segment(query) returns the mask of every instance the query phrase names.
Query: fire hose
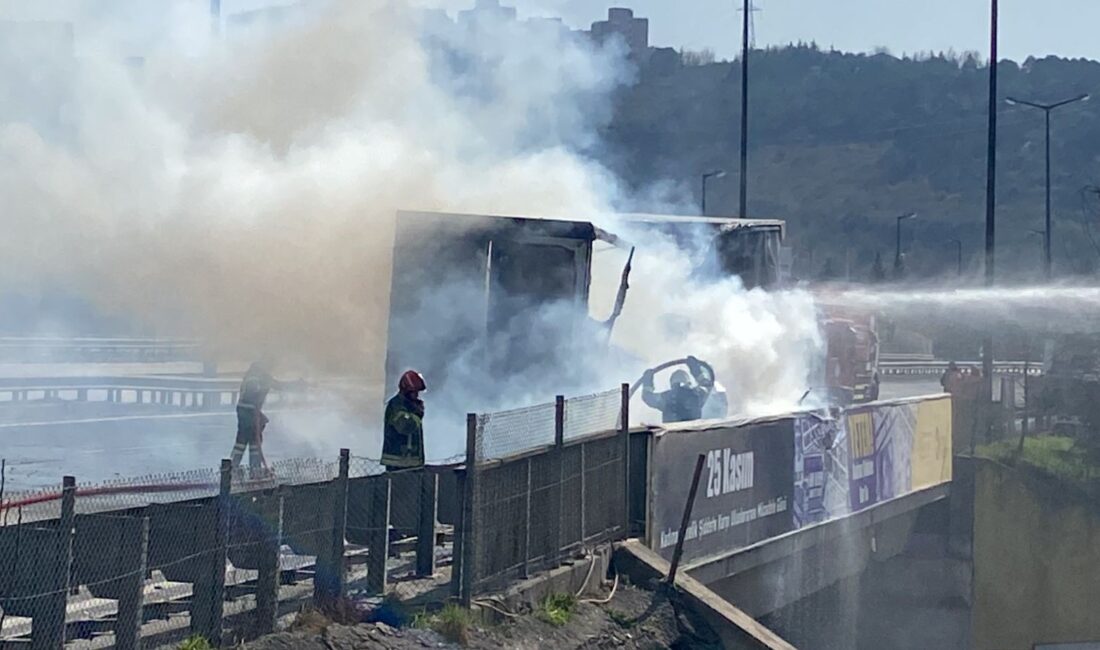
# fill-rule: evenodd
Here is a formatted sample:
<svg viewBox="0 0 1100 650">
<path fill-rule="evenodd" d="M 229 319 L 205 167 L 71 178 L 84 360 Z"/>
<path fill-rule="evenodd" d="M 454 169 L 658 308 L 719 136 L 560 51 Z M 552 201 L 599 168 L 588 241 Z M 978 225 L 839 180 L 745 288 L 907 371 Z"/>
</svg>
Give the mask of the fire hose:
<svg viewBox="0 0 1100 650">
<path fill-rule="evenodd" d="M 648 372 L 656 373 L 677 365 L 686 365 L 688 362 L 688 357 L 679 359 L 668 361 L 651 368 Z M 644 375 L 631 386 L 630 395 L 632 397 L 642 385 L 645 376 Z M 704 361 L 699 361 L 699 365 L 706 369 L 712 378 L 715 378 L 713 367 L 708 363 Z"/>
</svg>

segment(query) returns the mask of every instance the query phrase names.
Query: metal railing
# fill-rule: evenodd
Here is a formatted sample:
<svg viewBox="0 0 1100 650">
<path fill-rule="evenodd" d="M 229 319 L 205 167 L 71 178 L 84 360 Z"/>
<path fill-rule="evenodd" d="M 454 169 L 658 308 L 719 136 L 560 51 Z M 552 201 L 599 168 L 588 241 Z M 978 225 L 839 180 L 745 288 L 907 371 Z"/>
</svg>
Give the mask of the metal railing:
<svg viewBox="0 0 1100 650">
<path fill-rule="evenodd" d="M 627 537 L 629 529 L 629 385 L 623 385 L 620 390 L 568 400 L 560 395 L 553 404 L 495 414 L 469 414 L 467 425 L 467 464 L 460 481 L 462 497 L 462 516 L 456 538 L 453 591 L 467 605 L 475 596 L 539 570 L 551 568 L 595 545 Z M 509 453 L 491 453 L 499 449 L 509 449 Z"/>
<path fill-rule="evenodd" d="M 225 378 L 138 376 L 124 377 L 0 378 L 0 407 L 24 405 L 29 402 L 42 403 L 98 402 L 131 405 L 156 405 L 173 408 L 209 410 L 221 408 L 231 408 L 236 404 L 240 383 L 240 378 Z M 269 397 L 272 404 L 289 401 L 308 401 L 312 392 L 307 389 L 297 389 L 274 393 Z"/>
<path fill-rule="evenodd" d="M 197 633 L 216 645 L 272 632 L 278 615 L 292 611 L 310 599 L 320 607 L 333 606 L 355 588 L 369 594 L 385 594 L 391 577 L 404 572 L 411 579 L 447 581 L 462 601 L 538 570 L 554 567 L 596 545 L 625 537 L 628 530 L 629 387 L 569 400 L 560 397 L 550 407 L 549 432 L 532 425 L 511 429 L 502 425 L 516 416 L 469 415 L 467 458 L 413 470 L 388 472 L 376 461 L 342 452 L 337 460 L 304 459 L 274 463 L 270 471 L 253 474 L 223 461 L 220 469 L 141 477 L 87 486 L 67 476 L 60 487 L 0 495 L 0 644 L 29 642 L 31 648 L 55 648 L 75 639 L 98 639 L 97 644 L 123 648 L 169 644 Z M 485 437 L 496 435 L 503 453 L 486 453 Z"/>
<path fill-rule="evenodd" d="M 879 363 L 878 369 L 881 377 L 939 377 L 947 369 L 949 361 L 885 361 Z M 999 361 L 994 363 L 994 375 L 1023 375 L 1027 371 L 1028 376 L 1040 376 L 1043 372 L 1042 363 L 1034 362 L 1029 364 L 1022 361 Z M 956 362 L 959 367 L 981 367 L 981 361 Z"/>
<path fill-rule="evenodd" d="M 335 606 L 355 584 L 376 595 L 385 592 L 388 576 L 403 571 L 428 580 L 437 571 L 437 522 L 455 522 L 454 500 L 437 499 L 439 483 L 454 494 L 454 467 L 429 467 L 401 473 L 382 473 L 378 462 L 354 457 L 345 449 L 335 461 L 311 459 L 278 463 L 269 474 L 252 478 L 223 461 L 220 469 L 83 486 L 67 476 L 60 488 L 2 497 L 0 521 L 0 645 L 28 643 L 30 648 L 57 648 L 74 639 L 95 640 L 97 647 L 135 648 L 169 645 L 197 633 L 216 646 L 274 631 L 276 617 L 301 608 L 310 599 L 319 607 Z M 418 542 L 413 552 L 393 551 L 389 537 L 390 528 L 411 532 Z"/>
<path fill-rule="evenodd" d="M 88 337 L 74 338 L 52 337 L 9 337 L 0 337 L 0 361 L 21 363 L 65 360 L 87 362 L 116 362 L 131 361 L 157 362 L 198 359 L 201 351 L 201 343 L 195 340 L 135 338 L 104 338 Z"/>
</svg>

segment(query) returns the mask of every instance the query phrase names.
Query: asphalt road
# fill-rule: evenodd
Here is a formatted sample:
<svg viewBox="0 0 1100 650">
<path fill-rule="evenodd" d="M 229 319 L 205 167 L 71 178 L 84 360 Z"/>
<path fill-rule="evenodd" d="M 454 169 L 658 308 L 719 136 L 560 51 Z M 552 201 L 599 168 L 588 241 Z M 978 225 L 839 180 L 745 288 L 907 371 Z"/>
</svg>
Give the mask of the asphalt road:
<svg viewBox="0 0 1100 650">
<path fill-rule="evenodd" d="M 115 478 L 143 476 L 215 467 L 230 454 L 235 440 L 236 422 L 235 413 L 143 413 L 131 406 L 124 413 L 104 414 L 101 408 L 85 414 L 71 411 L 63 418 L 43 417 L 55 414 L 27 409 L 17 415 L 9 411 L 0 418 L 0 456 L 6 460 L 6 490 L 16 490 L 58 485 L 63 475 L 74 475 L 79 482 L 100 482 Z M 377 457 L 378 434 L 349 416 L 314 410 L 274 411 L 268 413 L 272 421 L 265 433 L 264 450 L 268 461 L 291 458 L 337 457 L 341 447 L 352 449 L 354 454 Z"/>
</svg>

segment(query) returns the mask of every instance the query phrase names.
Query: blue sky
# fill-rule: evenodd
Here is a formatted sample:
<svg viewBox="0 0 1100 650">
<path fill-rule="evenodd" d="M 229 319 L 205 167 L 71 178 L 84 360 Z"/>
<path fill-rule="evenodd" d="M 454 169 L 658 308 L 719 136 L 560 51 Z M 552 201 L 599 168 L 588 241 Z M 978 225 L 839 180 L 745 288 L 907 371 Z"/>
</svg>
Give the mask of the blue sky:
<svg viewBox="0 0 1100 650">
<path fill-rule="evenodd" d="M 884 45 L 896 53 L 947 49 L 988 51 L 989 0 L 753 0 L 762 11 L 755 13 L 757 45 L 816 40 L 820 45 L 863 52 Z M 573 27 L 586 25 L 605 16 L 608 5 L 632 6 L 638 15 L 650 18 L 651 41 L 655 44 L 696 49 L 711 47 L 721 56 L 732 56 L 739 47 L 739 0 L 624 0 L 614 3 L 585 0 L 514 0 L 523 14 L 561 14 Z M 1054 55 L 1100 59 L 1100 40 L 1096 35 L 1100 20 L 1100 0 L 1001 0 L 1001 58 L 1023 59 L 1030 55 Z M 456 0 L 450 6 L 467 4 Z"/>
<path fill-rule="evenodd" d="M 988 0 L 753 0 L 762 10 L 756 14 L 756 44 L 762 45 L 814 40 L 824 47 L 864 52 L 883 45 L 895 53 L 933 50 L 988 51 Z M 725 58 L 733 55 L 739 47 L 739 13 L 735 10 L 742 0 L 620 0 L 616 3 L 596 0 L 502 0 L 519 8 L 521 16 L 558 15 L 573 27 L 584 27 L 605 16 L 608 6 L 629 6 L 651 21 L 651 42 L 656 45 L 701 49 L 709 47 Z M 1100 40 L 1095 35 L 1100 22 L 1100 0 L 1001 0 L 1002 24 L 1001 57 L 1020 60 L 1032 54 L 1100 59 Z M 0 0 L 0 18 L 63 18 L 81 9 L 95 11 L 155 13 L 158 7 L 205 6 L 210 0 Z M 222 0 L 226 14 L 271 4 L 284 4 L 292 0 Z M 440 5 L 452 11 L 471 6 L 474 0 L 412 0 L 418 4 Z"/>
</svg>

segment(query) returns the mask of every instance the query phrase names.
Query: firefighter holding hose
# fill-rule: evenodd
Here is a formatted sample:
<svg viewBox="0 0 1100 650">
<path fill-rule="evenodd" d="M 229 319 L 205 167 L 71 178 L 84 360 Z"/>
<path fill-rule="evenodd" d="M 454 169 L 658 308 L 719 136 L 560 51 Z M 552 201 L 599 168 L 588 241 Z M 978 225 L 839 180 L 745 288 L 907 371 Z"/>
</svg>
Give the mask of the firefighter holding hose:
<svg viewBox="0 0 1100 650">
<path fill-rule="evenodd" d="M 298 387 L 304 386 L 304 381 L 288 383 L 275 379 L 272 374 L 274 364 L 269 358 L 252 363 L 241 382 L 237 406 L 237 434 L 231 457 L 232 467 L 239 467 L 247 446 L 249 453 L 249 469 L 254 470 L 268 467 L 262 450 L 263 432 L 269 420 L 262 410 L 268 394 L 273 390 L 283 390 L 291 386 Z"/>
<path fill-rule="evenodd" d="M 642 379 L 642 399 L 648 406 L 661 411 L 664 424 L 702 419 L 704 406 L 709 398 L 715 382 L 713 371 L 708 365 L 693 356 L 688 356 L 685 361 L 689 371 L 679 369 L 673 372 L 670 378 L 670 389 L 659 393 L 654 390 L 654 369 L 647 370 Z"/>
</svg>

